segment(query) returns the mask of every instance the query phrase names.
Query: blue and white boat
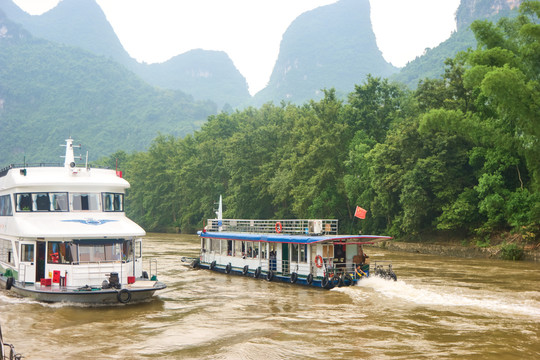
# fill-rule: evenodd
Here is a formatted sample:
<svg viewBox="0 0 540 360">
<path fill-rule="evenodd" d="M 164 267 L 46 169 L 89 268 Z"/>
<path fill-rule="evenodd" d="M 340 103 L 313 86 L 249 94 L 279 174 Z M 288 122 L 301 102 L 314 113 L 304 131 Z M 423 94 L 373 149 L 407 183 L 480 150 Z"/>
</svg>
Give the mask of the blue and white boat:
<svg viewBox="0 0 540 360">
<path fill-rule="evenodd" d="M 360 279 L 374 275 L 396 280 L 391 263 L 378 261 L 370 264 L 369 258 L 364 252 L 363 245 L 390 240 L 392 237 L 373 235 L 338 235 L 338 220 L 278 220 L 222 219 L 222 204 L 220 199 L 217 219 L 210 219 L 204 230 L 198 232 L 201 242 L 200 258 L 182 258 L 183 262 L 195 268 L 202 268 L 229 274 L 234 274 L 275 281 L 306 285 L 329 289 L 335 286 L 346 286 L 355 285 Z"/>
<path fill-rule="evenodd" d="M 12 165 L 0 170 L 0 284 L 14 293 L 46 302 L 70 302 L 103 304 L 136 302 L 150 298 L 158 290 L 165 288 L 164 284 L 157 280 L 157 262 L 151 260 L 149 272 L 143 270 L 142 241 L 145 231 L 138 225 L 126 217 L 124 210 L 124 196 L 129 184 L 115 169 L 90 168 L 87 164 L 79 166 L 75 163 L 73 139 L 67 139 L 64 164 Z"/>
</svg>

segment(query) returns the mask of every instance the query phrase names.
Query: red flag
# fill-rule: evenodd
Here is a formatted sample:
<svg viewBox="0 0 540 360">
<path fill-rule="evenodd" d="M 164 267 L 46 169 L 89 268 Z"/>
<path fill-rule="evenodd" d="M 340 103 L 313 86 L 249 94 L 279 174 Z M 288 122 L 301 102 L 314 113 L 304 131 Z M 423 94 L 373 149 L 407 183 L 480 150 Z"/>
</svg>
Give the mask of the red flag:
<svg viewBox="0 0 540 360">
<path fill-rule="evenodd" d="M 359 218 L 361 219 L 365 219 L 367 211 L 367 210 L 364 209 L 358 206 L 357 205 L 356 210 L 354 216 Z"/>
</svg>

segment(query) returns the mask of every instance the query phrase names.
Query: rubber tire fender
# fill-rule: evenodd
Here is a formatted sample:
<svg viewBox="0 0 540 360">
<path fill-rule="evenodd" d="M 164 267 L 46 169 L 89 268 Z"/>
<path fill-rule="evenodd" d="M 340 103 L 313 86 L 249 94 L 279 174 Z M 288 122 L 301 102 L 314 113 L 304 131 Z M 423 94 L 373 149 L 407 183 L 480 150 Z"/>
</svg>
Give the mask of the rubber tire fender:
<svg viewBox="0 0 540 360">
<path fill-rule="evenodd" d="M 310 273 L 307 277 L 307 282 L 310 286 L 312 284 L 313 280 L 313 274 Z"/>
<path fill-rule="evenodd" d="M 321 282 L 321 287 L 323 287 L 325 289 L 332 289 L 334 286 L 333 282 L 326 274 Z"/>
<path fill-rule="evenodd" d="M 214 260 L 210 265 L 210 270 L 214 270 L 214 269 L 216 265 L 216 261 Z"/>
<path fill-rule="evenodd" d="M 257 267 L 257 268 L 254 273 L 254 278 L 259 278 L 261 273 L 261 267 Z"/>
<path fill-rule="evenodd" d="M 12 277 L 8 277 L 8 279 L 6 281 L 6 290 L 10 290 L 14 282 L 14 278 Z"/>
<path fill-rule="evenodd" d="M 127 289 L 123 288 L 125 289 L 121 289 L 117 294 L 117 300 L 121 303 L 126 304 L 130 302 L 132 297 L 132 296 L 131 292 Z M 125 294 L 127 294 L 127 298 L 123 298 L 124 293 Z"/>
<path fill-rule="evenodd" d="M 274 274 L 272 270 L 269 270 L 266 276 L 266 280 L 268 281 L 272 281 L 272 280 L 274 276 Z"/>
<path fill-rule="evenodd" d="M 248 274 L 249 270 L 249 266 L 247 265 L 245 265 L 243 269 L 242 273 L 244 276 Z"/>
<path fill-rule="evenodd" d="M 232 264 L 230 263 L 228 263 L 225 269 L 226 274 L 229 274 L 231 272 L 232 268 Z"/>
<path fill-rule="evenodd" d="M 298 278 L 298 274 L 295 272 L 294 271 L 291 275 L 290 279 L 290 283 L 294 284 L 294 282 L 295 284 Z"/>
</svg>

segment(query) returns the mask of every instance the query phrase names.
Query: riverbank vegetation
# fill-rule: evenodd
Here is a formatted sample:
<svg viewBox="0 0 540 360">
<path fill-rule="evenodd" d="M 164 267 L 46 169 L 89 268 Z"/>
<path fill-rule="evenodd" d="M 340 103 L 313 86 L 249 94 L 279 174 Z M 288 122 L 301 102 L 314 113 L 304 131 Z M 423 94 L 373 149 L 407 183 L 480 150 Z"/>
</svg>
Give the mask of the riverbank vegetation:
<svg viewBox="0 0 540 360">
<path fill-rule="evenodd" d="M 225 217 L 250 218 L 338 218 L 342 232 L 380 233 L 402 238 L 429 232 L 453 232 L 487 241 L 495 234 L 511 233 L 532 243 L 538 241 L 540 233 L 540 77 L 540 2 L 523 2 L 518 18 L 503 18 L 496 25 L 486 21 L 477 21 L 471 25 L 479 46 L 446 61 L 446 68 L 442 78 L 422 80 L 414 92 L 387 80 L 369 76 L 349 94 L 346 101 L 340 100 L 333 89 L 324 90 L 324 99 L 299 106 L 285 103 L 274 104 L 211 116 L 201 130 L 182 139 L 164 135 L 155 139 L 148 151 L 131 154 L 119 152 L 104 160 L 112 165 L 118 158 L 132 186 L 127 197 L 129 215 L 150 231 L 171 231 L 192 232 L 203 227 L 203 218 L 214 218 L 213 207 L 219 196 L 223 195 Z M 354 210 L 357 205 L 369 210 L 365 221 L 354 218 Z M 515 256 L 515 250 L 508 247 L 509 256 Z"/>
</svg>

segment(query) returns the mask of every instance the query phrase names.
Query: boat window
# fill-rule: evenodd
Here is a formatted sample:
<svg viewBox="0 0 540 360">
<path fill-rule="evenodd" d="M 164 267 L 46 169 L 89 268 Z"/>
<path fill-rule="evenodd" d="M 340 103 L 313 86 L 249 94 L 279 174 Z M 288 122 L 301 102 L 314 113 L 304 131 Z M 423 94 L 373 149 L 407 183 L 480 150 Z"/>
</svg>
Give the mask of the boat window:
<svg viewBox="0 0 540 360">
<path fill-rule="evenodd" d="M 333 258 L 334 256 L 334 246 L 332 245 L 323 245 L 323 258 Z"/>
<path fill-rule="evenodd" d="M 11 199 L 10 195 L 3 195 L 1 196 L 0 197 L 0 216 L 12 216 L 12 208 Z"/>
<path fill-rule="evenodd" d="M 142 240 L 138 239 L 135 246 L 136 254 L 136 258 L 141 258 L 142 256 Z"/>
<path fill-rule="evenodd" d="M 32 211 L 32 197 L 30 193 L 21 193 L 16 195 L 17 203 L 17 211 Z"/>
<path fill-rule="evenodd" d="M 233 241 L 231 240 L 227 240 L 227 255 L 230 256 L 234 256 L 234 252 Z"/>
<path fill-rule="evenodd" d="M 47 251 L 47 263 L 64 264 L 68 264 L 73 262 L 74 256 L 76 254 L 75 249 L 72 243 L 58 242 L 48 242 Z"/>
<path fill-rule="evenodd" d="M 210 246 L 210 251 L 213 252 L 219 253 L 220 251 L 220 242 L 222 241 L 215 239 L 211 239 Z"/>
<path fill-rule="evenodd" d="M 13 253 L 12 244 L 10 240 L 0 239 L 0 261 L 6 263 L 8 263 L 14 265 Z"/>
<path fill-rule="evenodd" d="M 228 253 L 228 241 L 226 240 L 221 240 L 221 255 L 227 255 Z"/>
<path fill-rule="evenodd" d="M 102 193 L 103 209 L 103 211 L 110 212 L 120 212 L 124 211 L 124 194 L 120 193 Z"/>
<path fill-rule="evenodd" d="M 73 193 L 72 196 L 72 209 L 78 211 L 76 210 L 89 211 L 94 211 L 99 210 L 99 198 L 98 194 L 88 193 Z"/>
<path fill-rule="evenodd" d="M 300 253 L 299 256 L 299 261 L 304 263 L 307 262 L 307 245 L 303 244 L 301 245 L 299 245 L 299 249 Z"/>
<path fill-rule="evenodd" d="M 21 247 L 21 261 L 26 262 L 33 262 L 34 260 L 34 244 L 22 244 Z"/>
<path fill-rule="evenodd" d="M 235 241 L 235 247 L 234 256 L 241 257 L 243 256 L 243 242 L 241 241 Z"/>
<path fill-rule="evenodd" d="M 105 262 L 120 261 L 123 255 L 122 252 L 122 243 L 107 243 L 105 244 L 79 244 L 78 248 L 79 254 L 79 258 L 80 262 Z"/>
<path fill-rule="evenodd" d="M 68 197 L 67 193 L 52 193 L 50 194 L 51 202 L 51 211 L 68 211 Z"/>
<path fill-rule="evenodd" d="M 253 244 L 252 242 L 246 242 L 246 256 L 250 258 L 254 257 L 254 253 Z"/>
<path fill-rule="evenodd" d="M 133 242 L 129 240 L 123 243 L 123 253 L 122 251 L 123 256 L 122 259 L 127 262 L 131 261 L 131 260 L 133 256 Z"/>
<path fill-rule="evenodd" d="M 38 211 L 49 211 L 50 207 L 50 203 L 49 194 L 47 193 L 32 193 L 33 210 Z"/>
<path fill-rule="evenodd" d="M 299 251 L 298 244 L 291 244 L 291 262 L 298 262 L 298 255 Z"/>
<path fill-rule="evenodd" d="M 259 254 L 259 245 L 261 245 L 257 242 L 253 243 L 253 255 L 252 257 L 254 258 L 258 258 Z"/>
</svg>

